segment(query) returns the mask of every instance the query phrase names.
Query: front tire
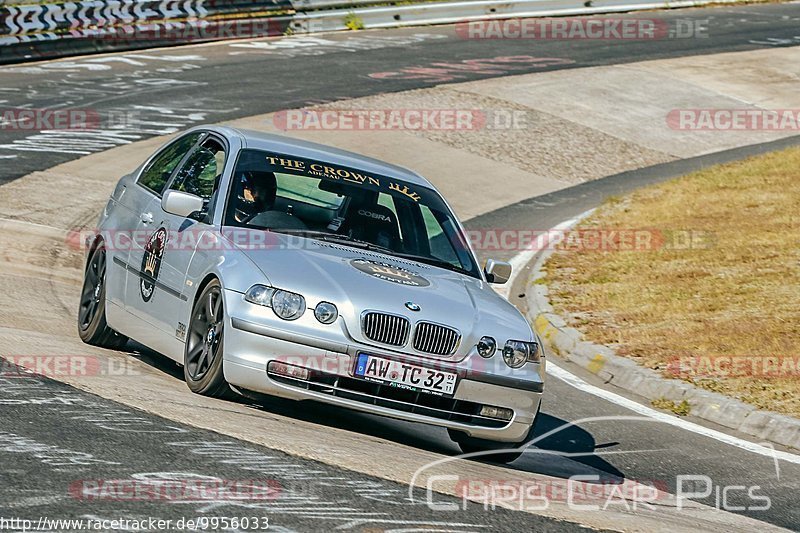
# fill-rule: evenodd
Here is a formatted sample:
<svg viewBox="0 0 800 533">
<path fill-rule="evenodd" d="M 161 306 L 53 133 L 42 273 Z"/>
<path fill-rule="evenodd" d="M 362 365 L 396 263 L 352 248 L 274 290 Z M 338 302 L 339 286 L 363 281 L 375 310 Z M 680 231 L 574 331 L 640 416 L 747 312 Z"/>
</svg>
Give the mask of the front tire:
<svg viewBox="0 0 800 533">
<path fill-rule="evenodd" d="M 468 454 L 472 453 L 521 448 L 524 444 L 530 440 L 532 436 L 541 411 L 541 400 L 526 439 L 518 443 L 505 443 L 494 441 L 473 438 L 462 432 L 448 429 L 448 433 L 451 439 L 456 442 L 463 453 Z M 524 450 L 517 451 L 489 453 L 473 457 L 474 460 L 507 464 L 512 462 L 522 456 Z"/>
<path fill-rule="evenodd" d="M 463 454 L 467 454 L 497 450 L 516 449 L 525 443 L 506 443 L 472 438 L 463 433 L 455 431 L 449 430 L 450 438 L 457 443 Z M 521 456 L 524 451 L 504 452 L 499 452 L 492 453 L 487 453 L 469 458 L 476 461 L 506 464 L 513 462 Z"/>
<path fill-rule="evenodd" d="M 224 307 L 221 285 L 218 280 L 213 280 L 206 286 L 194 305 L 188 330 L 184 358 L 184 375 L 186 383 L 191 391 L 201 395 L 219 398 L 227 398 L 234 395 L 223 374 L 224 316 Z"/>
<path fill-rule="evenodd" d="M 128 339 L 108 326 L 106 318 L 106 251 L 102 243 L 94 249 L 87 262 L 84 280 L 80 298 L 78 314 L 78 330 L 81 340 L 88 344 L 110 349 L 118 349 L 124 346 Z"/>
</svg>

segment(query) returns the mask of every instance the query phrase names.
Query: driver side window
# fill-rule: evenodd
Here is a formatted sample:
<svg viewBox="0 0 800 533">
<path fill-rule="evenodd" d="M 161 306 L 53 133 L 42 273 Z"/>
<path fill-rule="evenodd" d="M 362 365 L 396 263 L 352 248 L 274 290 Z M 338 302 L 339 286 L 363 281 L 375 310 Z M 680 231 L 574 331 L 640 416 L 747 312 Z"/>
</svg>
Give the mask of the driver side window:
<svg viewBox="0 0 800 533">
<path fill-rule="evenodd" d="M 148 166 L 142 173 L 137 181 L 141 185 L 158 195 L 161 195 L 167 182 L 175 169 L 190 149 L 194 146 L 203 133 L 198 132 L 179 138 L 161 152 Z"/>
<path fill-rule="evenodd" d="M 205 140 L 190 156 L 178 172 L 169 189 L 190 193 L 208 200 L 218 187 L 218 179 L 223 172 L 226 156 L 225 149 L 221 142 L 212 137 Z"/>
</svg>

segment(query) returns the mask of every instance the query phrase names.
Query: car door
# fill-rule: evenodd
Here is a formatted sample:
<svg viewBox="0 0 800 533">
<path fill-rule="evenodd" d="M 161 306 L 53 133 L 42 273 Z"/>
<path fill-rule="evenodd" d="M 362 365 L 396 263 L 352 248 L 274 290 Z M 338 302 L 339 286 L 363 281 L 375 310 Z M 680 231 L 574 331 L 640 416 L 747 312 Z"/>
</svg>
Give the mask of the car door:
<svg viewBox="0 0 800 533">
<path fill-rule="evenodd" d="M 138 173 L 124 177 L 118 184 L 111 196 L 108 206 L 104 214 L 108 213 L 108 218 L 102 223 L 101 230 L 104 238 L 107 257 L 106 292 L 106 302 L 115 308 L 106 310 L 112 315 L 116 315 L 116 309 L 125 309 L 125 289 L 129 273 L 127 268 L 127 262 L 130 249 L 131 239 L 138 225 L 139 215 L 151 200 L 152 196 L 141 187 L 136 184 Z M 125 324 L 122 324 L 120 330 L 125 329 Z"/>
<path fill-rule="evenodd" d="M 148 210 L 153 216 L 152 226 L 155 230 L 145 247 L 142 259 L 142 267 L 145 282 L 139 288 L 140 298 L 136 301 L 148 321 L 160 330 L 180 340 L 184 338 L 194 289 L 186 284 L 187 270 L 204 232 L 210 227 L 206 216 L 212 206 L 214 193 L 225 166 L 227 150 L 224 140 L 214 135 L 207 135 L 181 163 L 178 169 L 173 175 L 167 189 L 191 193 L 204 199 L 205 205 L 203 211 L 190 218 L 174 215 L 163 210 L 160 198 L 155 200 Z"/>
<path fill-rule="evenodd" d="M 137 225 L 132 235 L 126 262 L 127 277 L 125 289 L 125 309 L 140 321 L 131 325 L 132 337 L 146 344 L 151 333 L 153 320 L 149 311 L 154 297 L 159 275 L 158 268 L 167 243 L 167 231 L 163 224 L 163 218 L 160 214 L 161 197 L 171 178 L 201 139 L 205 136 L 205 132 L 193 132 L 177 139 L 168 145 L 157 154 L 144 169 L 137 180 L 137 185 L 140 190 L 136 204 L 132 207 L 137 218 Z"/>
</svg>

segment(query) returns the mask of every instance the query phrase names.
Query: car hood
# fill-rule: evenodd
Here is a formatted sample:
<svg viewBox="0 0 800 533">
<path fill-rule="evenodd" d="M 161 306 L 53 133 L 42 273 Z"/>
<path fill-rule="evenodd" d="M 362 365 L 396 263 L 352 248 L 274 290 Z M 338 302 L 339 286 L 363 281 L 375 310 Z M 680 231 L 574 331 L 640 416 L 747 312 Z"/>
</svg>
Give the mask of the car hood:
<svg viewBox="0 0 800 533">
<path fill-rule="evenodd" d="M 494 292 L 489 284 L 481 280 L 437 267 L 343 245 L 269 232 L 268 246 L 237 247 L 260 268 L 273 286 L 302 294 L 311 308 L 323 300 L 336 304 L 345 322 L 348 334 L 359 343 L 372 344 L 361 332 L 361 316 L 364 311 L 373 310 L 407 317 L 413 324 L 419 321 L 430 321 L 457 329 L 463 338 L 453 358 L 466 355 L 482 335 L 491 335 L 501 344 L 507 339 L 532 340 L 531 327 L 515 307 Z"/>
</svg>

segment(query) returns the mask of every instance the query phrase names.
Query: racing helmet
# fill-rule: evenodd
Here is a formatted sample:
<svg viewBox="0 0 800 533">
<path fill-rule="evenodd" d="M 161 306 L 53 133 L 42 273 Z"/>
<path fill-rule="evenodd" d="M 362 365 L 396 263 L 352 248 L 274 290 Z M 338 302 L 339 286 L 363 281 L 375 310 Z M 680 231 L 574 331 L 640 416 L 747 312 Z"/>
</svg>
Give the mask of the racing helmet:
<svg viewBox="0 0 800 533">
<path fill-rule="evenodd" d="M 277 190 L 277 182 L 274 173 L 268 172 L 247 171 L 238 173 L 236 184 L 236 205 L 235 210 L 236 219 L 241 222 L 247 222 L 257 215 L 272 208 L 275 202 Z"/>
</svg>

